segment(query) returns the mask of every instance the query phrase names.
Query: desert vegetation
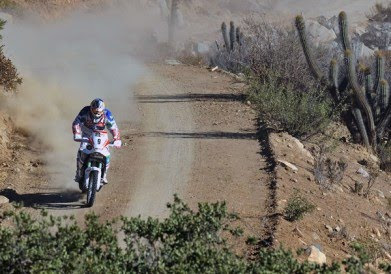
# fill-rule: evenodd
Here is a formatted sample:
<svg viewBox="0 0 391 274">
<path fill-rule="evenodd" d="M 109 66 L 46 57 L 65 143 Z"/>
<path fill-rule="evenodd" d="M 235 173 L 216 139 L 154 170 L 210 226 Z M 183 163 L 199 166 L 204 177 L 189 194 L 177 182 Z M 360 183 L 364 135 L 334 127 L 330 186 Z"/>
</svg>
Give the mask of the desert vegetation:
<svg viewBox="0 0 391 274">
<path fill-rule="evenodd" d="M 334 104 L 330 96 L 326 93 L 324 88 L 315 80 L 307 69 L 305 61 L 302 57 L 302 52 L 298 38 L 294 29 L 288 29 L 252 19 L 247 19 L 243 34 L 239 27 L 239 39 L 230 39 L 233 35 L 228 36 L 224 22 L 222 28 L 223 46 L 218 46 L 219 50 L 211 60 L 213 64 L 231 71 L 244 73 L 247 77 L 249 84 L 248 92 L 250 101 L 254 102 L 263 120 L 273 129 L 286 131 L 295 136 L 307 136 L 323 130 L 340 112 L 341 107 Z M 326 53 L 320 49 L 315 52 L 318 59 L 325 59 Z"/>
<path fill-rule="evenodd" d="M 335 50 L 329 50 L 321 44 L 313 45 L 307 32 L 304 18 L 300 16 L 296 17 L 296 29 L 281 27 L 264 22 L 260 22 L 250 19 L 245 22 L 245 34 L 241 34 L 242 39 L 240 43 L 227 34 L 227 28 L 224 22 L 222 28 L 223 46 L 217 46 L 217 52 L 211 60 L 213 64 L 234 72 L 241 72 L 246 74 L 250 84 L 249 93 L 250 99 L 256 103 L 262 117 L 273 129 L 284 130 L 296 136 L 307 136 L 317 132 L 322 132 L 332 120 L 341 120 L 349 129 L 354 140 L 377 152 L 387 143 L 389 136 L 390 105 L 389 105 L 390 55 L 388 51 L 377 51 L 375 55 L 364 58 L 355 55 L 355 51 L 348 30 L 348 19 L 345 13 L 341 12 L 338 18 L 339 24 L 340 46 Z M 379 5 L 373 19 L 388 13 L 387 8 Z M 229 28 L 231 33 L 234 28 Z M 296 124 L 299 119 L 300 125 Z"/>
<path fill-rule="evenodd" d="M 36 219 L 24 211 L 5 212 L 0 218 L 9 225 L 0 227 L 0 268 L 6 273 L 70 272 L 74 273 L 97 272 L 163 272 L 180 273 L 184 272 L 221 273 L 265 273 L 335 273 L 345 269 L 354 273 L 363 269 L 363 263 L 360 257 L 353 257 L 344 261 L 342 266 L 336 263 L 321 266 L 313 263 L 297 261 L 292 253 L 281 248 L 275 250 L 261 249 L 256 257 L 251 260 L 234 254 L 227 246 L 224 230 L 239 238 L 240 229 L 231 226 L 231 221 L 239 218 L 234 214 L 228 214 L 225 203 L 202 203 L 198 205 L 198 211 L 193 211 L 176 196 L 174 202 L 167 205 L 171 214 L 164 220 L 149 218 L 145 220 L 139 217 L 116 220 L 101 223 L 96 215 L 90 214 L 85 217 L 85 226 L 80 226 L 70 217 L 53 217 L 43 211 L 40 218 Z M 384 264 L 383 268 L 390 267 Z M 123 235 L 120 240 L 119 235 Z"/>
<path fill-rule="evenodd" d="M 6 91 L 11 91 L 16 89 L 18 85 L 22 83 L 22 79 L 18 74 L 17 70 L 11 61 L 11 60 L 6 57 L 3 51 L 3 46 L 0 46 L 0 84 L 4 89 Z M 0 20 L 0 32 L 4 27 L 7 21 L 2 20 Z M 1 35 L 0 38 L 1 40 Z"/>
</svg>

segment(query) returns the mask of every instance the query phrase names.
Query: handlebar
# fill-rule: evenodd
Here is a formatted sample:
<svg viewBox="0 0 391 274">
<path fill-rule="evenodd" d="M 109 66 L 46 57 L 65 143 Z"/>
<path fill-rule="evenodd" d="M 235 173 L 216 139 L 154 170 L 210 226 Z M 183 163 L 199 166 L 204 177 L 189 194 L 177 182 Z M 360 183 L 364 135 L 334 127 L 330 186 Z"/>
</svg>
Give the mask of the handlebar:
<svg viewBox="0 0 391 274">
<path fill-rule="evenodd" d="M 90 139 L 89 141 L 89 138 L 83 137 L 82 138 L 74 139 L 75 142 L 85 143 L 89 143 Z M 114 144 L 115 140 L 113 140 L 110 142 L 111 143 L 106 146 L 108 147 L 114 147 Z"/>
<path fill-rule="evenodd" d="M 75 142 L 86 143 L 90 142 L 89 141 L 89 139 L 85 137 L 82 138 L 74 139 Z"/>
</svg>

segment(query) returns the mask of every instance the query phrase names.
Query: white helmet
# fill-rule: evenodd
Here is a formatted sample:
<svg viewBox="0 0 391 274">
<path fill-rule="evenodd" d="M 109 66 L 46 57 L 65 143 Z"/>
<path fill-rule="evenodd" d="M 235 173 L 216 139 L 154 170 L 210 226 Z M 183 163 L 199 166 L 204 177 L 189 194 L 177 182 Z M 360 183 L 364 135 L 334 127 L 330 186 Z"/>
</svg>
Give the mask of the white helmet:
<svg viewBox="0 0 391 274">
<path fill-rule="evenodd" d="M 92 116 L 96 119 L 98 119 L 103 115 L 105 107 L 104 101 L 101 99 L 97 98 L 93 100 L 90 105 L 90 109 Z"/>
</svg>

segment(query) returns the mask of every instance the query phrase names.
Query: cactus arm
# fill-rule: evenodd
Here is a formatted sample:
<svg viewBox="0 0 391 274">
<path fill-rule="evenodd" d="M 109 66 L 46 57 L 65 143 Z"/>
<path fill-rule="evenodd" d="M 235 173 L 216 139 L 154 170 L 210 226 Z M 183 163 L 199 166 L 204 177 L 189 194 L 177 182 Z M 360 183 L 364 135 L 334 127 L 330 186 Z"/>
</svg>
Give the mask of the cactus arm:
<svg viewBox="0 0 391 274">
<path fill-rule="evenodd" d="M 332 61 L 331 59 L 329 70 L 329 80 L 330 84 L 331 92 L 336 102 L 337 100 L 337 103 L 340 99 L 339 90 L 338 77 L 339 69 L 337 61 L 334 58 Z"/>
<path fill-rule="evenodd" d="M 236 30 L 236 41 L 239 46 L 242 46 L 241 32 L 240 27 L 237 27 Z"/>
<path fill-rule="evenodd" d="M 305 23 L 303 17 L 299 15 L 299 16 L 296 17 L 295 24 L 298 31 L 300 40 L 305 56 L 306 59 L 309 66 L 310 70 L 315 78 L 323 81 L 324 77 L 319 67 L 316 63 L 309 46 L 309 43 L 307 38 L 306 31 Z"/>
<path fill-rule="evenodd" d="M 338 89 L 338 77 L 339 69 L 337 61 L 334 58 L 332 61 L 331 59 L 330 65 L 329 76 L 329 80 L 332 86 Z"/>
<path fill-rule="evenodd" d="M 378 124 L 377 129 L 377 135 L 380 141 L 383 138 L 384 132 L 386 128 L 387 128 L 390 123 L 391 119 L 391 105 L 389 105 L 387 109 L 383 115 L 382 114 L 382 118 Z"/>
<path fill-rule="evenodd" d="M 370 147 L 370 144 L 367 132 L 365 126 L 361 111 L 360 110 L 359 108 L 354 107 L 352 110 L 352 112 L 361 135 L 363 142 L 366 147 Z"/>
<path fill-rule="evenodd" d="M 339 20 L 339 26 L 341 38 L 342 43 L 344 51 L 352 49 L 348 32 L 349 31 L 347 15 L 343 10 L 342 13 L 341 11 L 338 18 Z"/>
<path fill-rule="evenodd" d="M 381 102 L 381 109 L 383 112 L 387 109 L 389 104 L 390 92 L 388 83 L 386 80 L 382 79 L 380 82 L 380 86 Z"/>
<path fill-rule="evenodd" d="M 230 24 L 230 30 L 229 34 L 230 40 L 230 50 L 233 51 L 235 46 L 235 41 L 236 37 L 235 32 L 235 26 L 233 21 L 231 21 Z"/>
<path fill-rule="evenodd" d="M 220 51 L 220 47 L 217 41 L 217 39 L 215 42 L 217 50 L 218 51 Z"/>
<path fill-rule="evenodd" d="M 376 76 L 373 91 L 375 95 L 374 94 L 374 99 L 373 106 L 375 117 L 379 117 L 381 112 L 381 96 L 380 83 L 383 78 L 384 80 L 384 72 L 385 62 L 383 54 L 379 51 L 377 51 L 375 55 L 376 57 Z"/>
<path fill-rule="evenodd" d="M 374 91 L 378 94 L 376 95 L 381 95 L 377 92 L 379 92 L 379 88 L 380 82 L 383 78 L 384 80 L 384 74 L 385 62 L 383 54 L 379 51 L 377 51 L 375 55 L 376 57 L 376 77 L 374 85 Z M 379 96 L 378 97 L 379 99 Z"/>
<path fill-rule="evenodd" d="M 372 111 L 370 106 L 361 87 L 359 85 L 357 81 L 356 71 L 355 68 L 352 51 L 348 50 L 345 53 L 345 60 L 347 68 L 350 86 L 352 87 L 358 106 L 362 110 L 363 110 L 367 119 L 369 134 L 371 144 L 375 149 L 376 143 L 376 135 L 374 119 Z"/>
<path fill-rule="evenodd" d="M 229 42 L 227 31 L 227 27 L 225 23 L 226 22 L 223 22 L 221 28 L 223 38 L 225 46 L 227 51 L 229 51 L 230 47 Z"/>
<path fill-rule="evenodd" d="M 365 80 L 365 76 L 366 74 L 367 68 L 364 64 L 360 63 L 358 66 L 358 81 L 359 85 L 363 85 Z"/>
<path fill-rule="evenodd" d="M 375 94 L 374 94 L 372 89 L 373 85 L 372 74 L 371 76 L 370 70 L 368 67 L 365 72 L 364 81 L 365 90 L 367 99 L 372 108 L 373 113 L 375 116 L 375 110 L 374 106 Z M 376 117 L 373 118 L 376 120 Z"/>
</svg>

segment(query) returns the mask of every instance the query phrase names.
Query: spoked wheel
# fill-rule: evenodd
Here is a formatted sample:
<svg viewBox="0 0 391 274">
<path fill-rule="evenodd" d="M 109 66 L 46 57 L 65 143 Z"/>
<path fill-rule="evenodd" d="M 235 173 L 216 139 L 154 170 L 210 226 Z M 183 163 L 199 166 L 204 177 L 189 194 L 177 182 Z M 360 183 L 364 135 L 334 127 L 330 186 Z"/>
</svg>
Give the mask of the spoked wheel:
<svg viewBox="0 0 391 274">
<path fill-rule="evenodd" d="M 89 178 L 87 196 L 87 205 L 88 207 L 92 207 L 94 203 L 96 194 L 97 187 L 98 181 L 98 171 L 92 171 L 90 174 Z"/>
</svg>

